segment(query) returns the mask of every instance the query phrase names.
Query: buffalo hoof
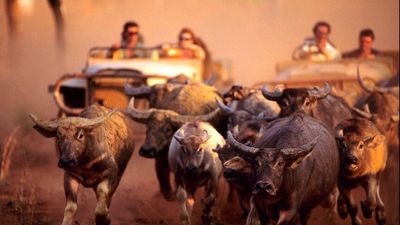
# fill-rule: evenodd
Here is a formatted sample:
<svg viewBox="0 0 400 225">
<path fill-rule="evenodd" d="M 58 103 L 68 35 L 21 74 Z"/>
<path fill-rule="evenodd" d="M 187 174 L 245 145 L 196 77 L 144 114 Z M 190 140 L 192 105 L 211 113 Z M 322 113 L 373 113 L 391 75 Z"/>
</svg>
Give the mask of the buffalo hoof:
<svg viewBox="0 0 400 225">
<path fill-rule="evenodd" d="M 176 193 L 174 192 L 164 192 L 162 193 L 164 198 L 168 201 L 175 201 L 177 200 Z"/>
<path fill-rule="evenodd" d="M 372 216 L 372 211 L 368 206 L 368 205 L 367 201 L 361 201 L 360 204 L 361 202 L 361 206 L 362 212 L 365 218 L 371 218 Z"/>
<path fill-rule="evenodd" d="M 344 219 L 347 217 L 348 213 L 348 209 L 346 204 L 338 204 L 337 207 L 338 213 L 341 218 Z"/>
<path fill-rule="evenodd" d="M 213 219 L 210 215 L 204 214 L 202 216 L 202 224 L 205 225 L 210 225 L 214 224 L 213 221 Z"/>
<path fill-rule="evenodd" d="M 378 209 L 374 212 L 376 213 L 375 216 L 376 223 L 379 225 L 385 225 L 386 223 L 386 215 L 384 209 Z"/>
</svg>

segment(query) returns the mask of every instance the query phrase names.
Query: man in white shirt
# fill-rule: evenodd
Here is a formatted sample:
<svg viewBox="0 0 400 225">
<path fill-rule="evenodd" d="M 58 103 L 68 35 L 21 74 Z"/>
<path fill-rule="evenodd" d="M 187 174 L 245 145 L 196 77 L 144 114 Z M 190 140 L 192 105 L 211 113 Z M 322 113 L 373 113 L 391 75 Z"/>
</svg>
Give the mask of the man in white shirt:
<svg viewBox="0 0 400 225">
<path fill-rule="evenodd" d="M 295 49 L 292 55 L 294 60 L 304 60 L 319 61 L 323 61 L 336 60 L 341 59 L 341 54 L 330 41 L 328 37 L 331 31 L 330 25 L 327 22 L 321 21 L 315 24 L 313 28 L 314 38 L 308 38 L 304 41 L 302 45 Z"/>
</svg>

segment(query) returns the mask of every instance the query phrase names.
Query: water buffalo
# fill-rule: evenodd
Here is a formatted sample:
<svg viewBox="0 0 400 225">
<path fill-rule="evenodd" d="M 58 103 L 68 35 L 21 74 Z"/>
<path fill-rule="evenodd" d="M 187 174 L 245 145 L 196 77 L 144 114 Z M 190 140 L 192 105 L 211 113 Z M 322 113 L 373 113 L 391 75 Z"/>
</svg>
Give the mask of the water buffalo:
<svg viewBox="0 0 400 225">
<path fill-rule="evenodd" d="M 214 98 L 220 98 L 218 94 L 205 85 L 189 84 L 174 89 L 175 98 L 166 98 L 164 103 L 159 105 L 166 108 L 152 108 L 144 110 L 139 110 L 134 108 L 133 97 L 129 106 L 128 111 L 130 115 L 135 121 L 146 124 L 147 128 L 145 141 L 139 150 L 139 154 L 144 157 L 151 158 L 155 158 L 155 162 L 156 172 L 160 187 L 162 193 L 167 200 L 174 200 L 175 196 L 170 185 L 170 171 L 167 158 L 169 145 L 175 131 L 185 123 L 196 120 L 205 121 L 209 121 L 218 127 L 226 127 L 222 113 L 220 113 Z"/>
<path fill-rule="evenodd" d="M 219 101 L 217 102 L 219 107 L 229 116 L 228 121 L 228 129 L 235 133 L 239 128 L 240 124 L 245 121 L 255 119 L 262 113 L 265 117 L 274 117 L 278 115 L 280 109 L 277 103 L 273 101 L 268 100 L 264 97 L 259 89 L 248 88 L 235 85 L 237 86 L 232 86 L 230 90 L 223 95 L 225 100 L 228 102 L 228 106 Z"/>
<path fill-rule="evenodd" d="M 356 104 L 356 108 L 353 108 L 358 114 L 372 121 L 382 133 L 390 139 L 397 140 L 398 138 L 396 134 L 398 127 L 397 123 L 399 114 L 399 99 L 391 92 L 398 92 L 400 88 L 396 87 L 389 88 L 387 87 L 377 87 L 379 86 L 370 87 L 364 82 L 358 70 L 358 80 L 360 85 L 369 95 L 364 98 L 360 99 Z"/>
<path fill-rule="evenodd" d="M 54 120 L 42 120 L 31 114 L 29 115 L 35 124 L 34 127 L 39 133 L 46 137 L 55 137 L 57 150 L 60 156 L 58 166 L 64 170 L 64 187 L 66 195 L 66 205 L 64 213 L 63 225 L 70 225 L 74 224 L 74 219 L 77 209 L 77 194 L 79 185 L 82 184 L 83 186 L 93 188 L 96 193 L 97 199 L 97 203 L 95 211 L 95 218 L 96 224 L 110 224 L 109 210 L 111 199 L 118 185 L 129 160 L 134 150 L 133 121 L 121 112 L 114 110 L 112 111 L 104 107 L 97 105 L 93 105 L 86 108 L 80 113 L 79 117 L 73 117 L 61 118 Z"/>
<path fill-rule="evenodd" d="M 377 224 L 381 225 L 386 223 L 386 218 L 384 204 L 379 194 L 380 178 L 381 174 L 385 168 L 388 153 L 385 138 L 372 122 L 363 118 L 356 118 L 343 121 L 337 126 L 337 142 L 341 155 L 341 167 L 339 181 L 339 188 L 341 196 L 338 202 L 338 211 L 340 216 L 344 218 L 350 213 L 353 225 L 362 224 L 357 215 L 357 207 L 352 196 L 351 190 L 361 185 L 365 190 L 367 197 L 366 201 L 361 201 L 361 207 L 364 217 L 369 218 L 372 216 L 372 212 L 375 211 L 375 217 Z"/>
<path fill-rule="evenodd" d="M 310 89 L 306 88 L 288 88 L 281 91 L 270 92 L 265 88 L 261 89 L 265 98 L 278 102 L 281 109 L 279 116 L 282 117 L 287 116 L 295 112 L 300 110 L 313 117 L 319 120 L 333 130 L 339 122 L 341 122 L 343 119 L 352 118 L 352 113 L 350 108 L 344 100 L 337 96 L 330 94 L 331 89 L 329 84 L 325 83 L 324 89 L 314 88 Z"/>
<path fill-rule="evenodd" d="M 209 123 L 195 121 L 184 124 L 181 128 L 176 131 L 170 145 L 168 155 L 169 166 L 175 175 L 175 180 L 177 188 L 177 197 L 181 206 L 180 211 L 180 216 L 181 224 L 191 224 L 191 215 L 194 203 L 194 196 L 197 188 L 204 185 L 205 187 L 205 196 L 202 201 L 203 207 L 202 219 L 204 224 L 209 224 L 211 221 L 211 209 L 214 204 L 217 193 L 218 181 L 222 171 L 222 164 L 214 150 L 218 147 L 223 147 L 225 144 L 225 140 Z"/>
<path fill-rule="evenodd" d="M 312 209 L 328 197 L 337 183 L 340 163 L 338 151 L 333 134 L 320 122 L 306 115 L 302 112 L 297 112 L 292 115 L 274 120 L 261 130 L 262 135 L 255 143 L 250 146 L 237 141 L 228 130 L 228 142 L 241 154 L 248 158 L 254 169 L 255 183 L 252 188 L 254 204 L 257 210 L 261 224 L 265 225 L 272 220 L 280 224 L 293 224 L 300 219 L 301 224 L 306 224 Z"/>
</svg>

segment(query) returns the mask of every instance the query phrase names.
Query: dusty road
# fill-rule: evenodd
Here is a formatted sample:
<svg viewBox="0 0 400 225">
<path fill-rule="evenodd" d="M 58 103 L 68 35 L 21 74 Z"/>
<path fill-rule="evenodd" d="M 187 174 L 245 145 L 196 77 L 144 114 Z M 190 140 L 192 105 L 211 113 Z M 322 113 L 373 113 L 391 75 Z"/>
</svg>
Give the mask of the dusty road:
<svg viewBox="0 0 400 225">
<path fill-rule="evenodd" d="M 65 202 L 63 187 L 63 171 L 57 167 L 58 158 L 54 148 L 54 140 L 44 138 L 28 127 L 25 131 L 20 131 L 17 135 L 17 141 L 11 159 L 10 173 L 0 185 L 0 224 L 5 225 L 24 224 L 35 225 L 61 224 Z M 138 130 L 135 153 L 131 160 L 119 186 L 112 200 L 111 209 L 112 224 L 123 225 L 175 225 L 179 224 L 178 215 L 178 202 L 166 202 L 159 193 L 154 168 L 154 161 L 138 156 L 138 149 L 144 141 L 144 126 L 138 125 Z M 388 167 L 389 171 L 385 172 L 381 190 L 387 210 L 388 218 L 388 224 L 398 224 L 398 205 L 399 197 L 398 176 L 398 163 Z M 228 185 L 221 179 L 220 195 L 213 212 L 219 219 L 218 224 L 231 225 L 245 224 L 245 220 L 241 216 L 237 201 L 227 202 Z M 93 224 L 94 209 L 96 202 L 94 192 L 81 186 L 78 198 L 78 211 L 75 223 L 81 225 Z M 342 220 L 336 215 L 330 216 L 321 208 L 317 208 L 313 212 L 309 221 L 311 225 L 330 224 L 350 224 L 349 218 Z M 200 190 L 196 197 L 193 219 L 195 225 L 200 224 L 200 216 L 201 212 L 200 201 L 203 194 Z M 360 199 L 364 197 L 359 190 L 355 198 Z M 365 224 L 375 224 L 374 219 L 366 220 Z M 391 156 L 394 162 L 398 162 L 398 151 L 396 156 Z"/>
</svg>

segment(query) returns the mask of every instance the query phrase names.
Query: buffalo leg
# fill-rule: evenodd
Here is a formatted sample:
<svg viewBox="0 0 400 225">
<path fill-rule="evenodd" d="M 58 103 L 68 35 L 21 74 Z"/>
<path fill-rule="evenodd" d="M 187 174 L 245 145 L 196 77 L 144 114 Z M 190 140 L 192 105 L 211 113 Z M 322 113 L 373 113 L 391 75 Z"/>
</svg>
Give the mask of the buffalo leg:
<svg viewBox="0 0 400 225">
<path fill-rule="evenodd" d="M 189 196 L 188 198 L 188 195 L 186 191 L 182 186 L 178 186 L 176 195 L 180 205 L 180 217 L 181 225 L 189 225 L 191 224 L 190 215 L 191 215 L 194 203 L 194 199 L 193 196 Z"/>
<path fill-rule="evenodd" d="M 358 216 L 357 215 L 357 206 L 354 200 L 350 189 L 345 189 L 341 188 L 340 191 L 341 196 L 346 203 L 348 209 L 351 216 L 352 224 L 353 225 L 361 225 L 362 223 Z"/>
<path fill-rule="evenodd" d="M 104 180 L 98 184 L 95 191 L 96 191 L 97 203 L 95 210 L 95 219 L 96 225 L 109 225 L 110 223 L 109 207 L 110 205 L 111 196 L 113 192 L 108 180 Z"/>
<path fill-rule="evenodd" d="M 377 204 L 377 198 L 376 200 L 377 194 L 377 184 L 378 186 L 377 179 L 374 177 L 372 177 L 368 179 L 366 186 L 364 186 L 364 188 L 366 192 L 367 198 L 365 201 L 361 201 L 361 207 L 363 214 L 365 218 L 371 218 L 372 214 L 372 213 L 375 209 Z"/>
<path fill-rule="evenodd" d="M 159 157 L 156 157 L 155 162 L 156 173 L 158 181 L 159 181 L 160 189 L 162 193 L 166 200 L 171 201 L 175 200 L 175 196 L 173 192 L 170 183 L 170 170 L 167 157 L 163 155 Z"/>
<path fill-rule="evenodd" d="M 210 224 L 211 222 L 211 210 L 215 202 L 216 195 L 218 186 L 218 179 L 216 178 L 212 179 L 210 179 L 207 183 L 206 187 L 206 191 L 205 198 L 202 200 L 203 210 L 202 218 L 203 224 Z"/>
<path fill-rule="evenodd" d="M 72 177 L 68 174 L 64 172 L 64 189 L 66 197 L 66 206 L 64 212 L 64 217 L 62 223 L 62 225 L 71 225 L 73 224 L 78 205 L 77 204 L 77 194 L 79 186 L 79 181 Z"/>
<path fill-rule="evenodd" d="M 375 216 L 376 222 L 378 225 L 382 225 L 386 224 L 386 215 L 385 211 L 384 204 L 381 198 L 379 188 L 380 190 L 380 186 L 379 183 L 376 190 L 377 202 L 377 206 L 375 210 Z"/>
</svg>

